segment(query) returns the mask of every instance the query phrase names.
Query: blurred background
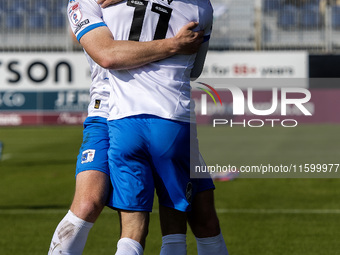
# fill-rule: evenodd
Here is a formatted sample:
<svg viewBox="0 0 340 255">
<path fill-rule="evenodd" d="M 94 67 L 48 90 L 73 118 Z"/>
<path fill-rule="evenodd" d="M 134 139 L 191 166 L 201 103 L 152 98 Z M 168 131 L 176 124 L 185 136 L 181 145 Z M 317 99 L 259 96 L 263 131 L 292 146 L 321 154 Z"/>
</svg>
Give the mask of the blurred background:
<svg viewBox="0 0 340 255">
<path fill-rule="evenodd" d="M 214 32 L 211 42 L 211 49 L 218 50 L 235 50 L 239 51 L 246 50 L 307 50 L 312 53 L 335 53 L 339 48 L 340 10 L 339 1 L 332 0 L 214 0 L 212 2 L 215 11 L 214 16 Z M 67 1 L 53 0 L 14 0 L 0 2 L 0 22 L 1 36 L 0 47 L 2 52 L 13 51 L 53 51 L 71 52 L 79 50 L 68 37 L 68 26 L 66 14 Z"/>
<path fill-rule="evenodd" d="M 307 79 L 314 78 L 337 78 L 338 74 L 337 65 L 340 60 L 338 54 L 340 47 L 340 1 L 317 0 L 212 0 L 214 11 L 214 27 L 205 69 L 202 78 L 299 78 Z M 0 1 L 0 125 L 41 124 L 82 124 L 88 101 L 88 90 L 90 82 L 89 70 L 80 46 L 70 35 L 66 12 L 67 1 L 53 0 L 13 0 L 11 1 Z M 314 80 L 305 81 L 304 87 L 339 88 L 337 80 Z"/>
</svg>

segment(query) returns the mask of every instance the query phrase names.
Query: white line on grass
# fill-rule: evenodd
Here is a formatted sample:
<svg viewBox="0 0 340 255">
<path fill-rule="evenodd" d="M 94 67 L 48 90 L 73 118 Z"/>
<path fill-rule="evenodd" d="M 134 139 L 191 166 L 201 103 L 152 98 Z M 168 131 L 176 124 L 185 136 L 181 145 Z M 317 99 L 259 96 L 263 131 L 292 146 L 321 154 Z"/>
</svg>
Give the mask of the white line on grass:
<svg viewBox="0 0 340 255">
<path fill-rule="evenodd" d="M 234 214 L 284 214 L 340 214 L 340 209 L 217 209 L 217 213 L 222 214 L 229 214 L 227 213 Z"/>
<path fill-rule="evenodd" d="M 12 154 L 3 154 L 1 158 L 1 160 L 4 160 L 2 161 L 7 160 L 11 158 L 12 158 Z"/>
<path fill-rule="evenodd" d="M 340 209 L 225 209 L 221 208 L 216 210 L 218 214 L 340 214 Z M 63 209 L 0 209 L 0 215 L 11 215 L 44 214 L 62 214 L 67 213 L 68 209 Z M 109 214 L 114 213 L 108 209 L 101 212 L 105 214 Z M 153 213 L 157 214 L 160 212 L 157 210 L 153 210 Z"/>
</svg>

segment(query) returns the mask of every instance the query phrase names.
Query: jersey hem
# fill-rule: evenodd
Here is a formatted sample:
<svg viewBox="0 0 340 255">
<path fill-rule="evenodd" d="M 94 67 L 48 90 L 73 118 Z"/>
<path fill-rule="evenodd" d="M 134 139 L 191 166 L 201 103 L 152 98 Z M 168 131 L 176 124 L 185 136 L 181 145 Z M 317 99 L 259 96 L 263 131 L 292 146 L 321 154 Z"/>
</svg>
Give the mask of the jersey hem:
<svg viewBox="0 0 340 255">
<path fill-rule="evenodd" d="M 197 121 L 194 121 L 187 117 L 179 117 L 166 115 L 155 113 L 148 113 L 144 111 L 140 112 L 128 113 L 120 115 L 115 115 L 115 117 L 110 117 L 109 116 L 108 121 L 112 121 L 129 117 L 141 115 L 147 114 L 145 115 L 151 115 L 159 117 L 165 119 L 172 120 L 189 123 L 194 123 Z"/>
</svg>

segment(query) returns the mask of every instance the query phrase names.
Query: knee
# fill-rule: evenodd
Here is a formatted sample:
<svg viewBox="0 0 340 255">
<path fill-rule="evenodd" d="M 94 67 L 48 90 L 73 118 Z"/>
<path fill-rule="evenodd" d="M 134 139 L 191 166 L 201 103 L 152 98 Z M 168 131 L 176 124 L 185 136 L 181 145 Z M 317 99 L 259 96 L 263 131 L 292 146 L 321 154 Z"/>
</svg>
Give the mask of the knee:
<svg viewBox="0 0 340 255">
<path fill-rule="evenodd" d="M 100 213 L 104 206 L 104 202 L 103 204 L 100 200 L 84 200 L 80 205 L 80 210 L 85 213 L 98 212 Z"/>
<path fill-rule="evenodd" d="M 172 234 L 186 234 L 187 230 L 187 213 L 176 210 L 175 209 L 159 205 L 160 221 L 161 229 L 163 237 L 164 236 Z"/>
<path fill-rule="evenodd" d="M 100 199 L 77 199 L 79 200 L 74 200 L 71 206 L 71 211 L 80 218 L 86 221 L 90 222 L 94 222 L 98 217 L 105 205 Z"/>
<path fill-rule="evenodd" d="M 220 232 L 220 227 L 219 220 L 215 211 L 212 212 L 204 214 L 204 217 L 190 217 L 189 222 L 190 226 L 195 237 L 202 238 L 215 236 L 219 234 Z"/>
</svg>

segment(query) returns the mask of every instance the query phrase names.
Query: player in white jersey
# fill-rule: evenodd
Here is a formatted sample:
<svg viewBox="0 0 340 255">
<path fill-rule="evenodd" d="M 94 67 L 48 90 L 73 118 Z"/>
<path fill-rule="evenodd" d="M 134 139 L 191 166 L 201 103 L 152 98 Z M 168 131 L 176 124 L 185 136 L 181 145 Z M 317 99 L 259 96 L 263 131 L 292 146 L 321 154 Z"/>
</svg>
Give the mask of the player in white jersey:
<svg viewBox="0 0 340 255">
<path fill-rule="evenodd" d="M 59 223 L 52 239 L 49 254 L 81 254 L 84 248 L 88 233 L 94 222 L 98 217 L 106 202 L 110 187 L 108 166 L 107 159 L 107 151 L 109 143 L 106 120 L 108 116 L 109 108 L 108 100 L 111 91 L 111 87 L 108 82 L 107 71 L 96 64 L 85 52 L 87 58 L 91 68 L 91 74 L 92 82 L 90 90 L 90 96 L 91 100 L 88 109 L 88 116 L 84 123 L 84 128 L 83 143 L 78 156 L 76 172 L 76 192 L 70 210 L 61 222 Z M 169 46 L 175 45 L 175 51 L 185 50 L 180 53 L 188 51 L 190 53 L 196 49 L 185 49 L 192 46 L 193 41 L 197 40 L 197 46 L 201 40 L 199 34 L 188 30 L 191 26 L 187 26 L 174 38 Z M 168 46 L 153 52 L 149 51 L 150 59 L 156 58 L 167 57 L 170 51 Z M 145 55 L 144 48 L 147 47 L 153 47 L 159 43 L 155 44 L 150 41 L 150 46 L 147 44 L 139 47 L 139 52 Z M 146 59 L 140 59 L 145 63 Z"/>
<path fill-rule="evenodd" d="M 135 68 L 132 70 L 120 70 L 125 68 L 119 67 L 118 70 L 110 70 L 112 77 L 112 81 L 115 91 L 113 101 L 115 101 L 110 114 L 110 119 L 119 119 L 128 116 L 142 114 L 150 114 L 169 119 L 190 122 L 190 87 L 189 83 L 191 70 L 194 64 L 196 55 L 177 55 L 170 58 L 165 59 Z M 103 10 L 103 19 L 113 34 L 114 40 L 125 40 L 148 41 L 159 39 L 168 38 L 176 35 L 180 27 L 194 20 L 199 22 L 199 27 L 207 29 L 205 31 L 207 39 L 210 35 L 212 13 L 209 1 L 167 1 L 161 0 L 157 1 L 129 0 Z M 78 39 L 82 37 L 91 27 L 91 19 L 88 25 L 83 21 L 79 23 L 81 27 L 76 33 Z M 97 51 L 103 48 L 99 44 L 99 49 L 95 47 L 88 47 L 88 53 L 93 56 Z M 87 12 L 93 12 L 92 8 L 87 9 L 83 8 L 82 12 L 85 16 Z M 106 66 L 111 69 L 118 69 L 113 65 Z M 119 16 L 119 22 L 117 22 L 116 17 L 123 12 L 124 15 Z M 133 45 L 129 50 L 130 54 L 133 54 Z M 147 96 L 147 101 L 142 97 L 135 95 L 140 95 Z M 76 12 L 81 9 L 76 6 L 74 12 Z M 135 104 L 130 104 L 132 98 Z M 94 16 L 92 21 L 95 22 Z"/>
<path fill-rule="evenodd" d="M 138 95 L 143 95 L 146 104 L 139 103 L 140 106 L 146 107 L 147 110 L 141 108 L 141 112 L 134 112 L 132 111 L 132 115 L 137 115 L 140 113 L 146 113 L 165 118 L 170 119 L 185 121 L 190 121 L 190 109 L 189 104 L 190 100 L 190 96 L 188 98 L 188 91 L 190 95 L 190 88 L 188 85 L 188 78 L 190 78 L 190 74 L 192 66 L 196 57 L 190 56 L 190 58 L 179 58 L 174 60 L 173 65 L 178 67 L 178 63 L 183 63 L 184 59 L 189 68 L 181 68 L 177 69 L 177 74 L 182 73 L 181 75 L 177 77 L 175 72 L 171 73 L 176 75 L 172 77 L 178 80 L 173 83 L 169 82 L 168 87 L 162 87 L 164 88 L 157 87 L 157 91 L 150 97 L 150 105 L 148 102 L 149 96 L 147 92 L 144 96 L 143 93 L 143 88 L 141 91 L 137 86 Z M 107 34 L 104 29 L 99 29 L 104 26 L 102 22 L 99 21 L 101 17 L 100 15 L 96 17 L 84 20 L 81 19 L 82 14 L 87 11 L 84 4 L 82 7 L 79 3 L 75 3 L 69 10 L 70 16 L 76 26 L 74 30 L 77 35 L 78 39 L 82 38 L 83 36 L 87 38 L 86 40 L 81 40 L 81 42 L 87 50 L 89 54 L 93 56 L 95 60 L 103 66 L 109 68 L 116 68 L 126 69 L 130 67 L 125 66 L 117 67 L 117 60 L 119 63 L 119 57 L 117 57 L 115 61 L 112 62 L 111 59 L 107 59 L 105 54 L 101 54 L 103 48 L 111 44 L 110 40 L 113 38 Z M 156 28 L 156 32 L 163 30 L 164 26 L 164 13 L 170 13 L 170 11 L 167 12 L 166 8 L 161 6 L 157 3 L 152 4 L 151 9 L 144 8 L 148 3 L 144 1 L 130 1 L 128 6 L 136 9 L 136 13 L 134 10 L 133 20 L 137 20 L 137 23 L 141 21 L 140 13 L 143 18 L 143 13 L 147 10 L 157 12 L 162 12 L 160 14 L 162 22 L 158 22 L 160 29 Z M 162 95 L 162 93 L 166 94 L 167 92 L 170 99 L 174 94 L 177 98 L 181 102 L 175 106 L 170 102 L 171 105 L 163 107 L 159 103 L 160 110 L 155 112 L 153 108 L 157 100 L 154 100 L 155 96 Z M 95 42 L 89 38 L 88 34 L 94 35 L 94 37 L 99 36 L 102 42 L 97 49 Z M 131 43 L 132 48 L 123 54 L 126 55 L 136 55 L 134 46 L 135 44 Z M 136 30 L 138 34 L 140 24 L 136 24 L 138 25 L 132 26 L 133 36 L 136 36 Z M 91 10 L 93 2 L 87 1 L 86 5 L 89 5 L 90 9 L 89 13 L 85 14 L 96 14 L 95 11 Z M 135 79 L 135 75 L 125 76 L 123 75 L 118 78 L 122 80 L 128 78 Z M 132 60 L 133 61 L 128 63 L 137 67 L 141 65 Z M 138 101 L 132 96 L 135 100 L 130 103 L 134 104 L 137 103 L 136 109 L 139 110 Z M 168 81 L 169 77 L 164 75 L 164 77 L 160 76 L 162 81 Z M 220 242 L 221 236 L 216 236 L 213 240 Z M 149 72 L 148 68 L 144 70 L 139 70 L 136 72 Z M 174 88 L 171 92 L 166 90 L 172 86 Z M 155 35 L 162 36 L 154 39 L 162 38 L 163 35 L 159 35 L 160 33 L 155 33 Z M 181 210 L 187 210 L 184 207 L 189 207 L 187 203 Z M 152 48 L 149 50 L 157 51 L 158 48 Z M 157 74 L 157 70 L 161 68 L 151 70 Z M 150 210 L 148 204 L 147 208 L 140 208 L 143 209 Z M 206 6 L 201 6 L 201 12 Z M 212 238 L 206 241 L 211 243 Z M 176 89 L 181 91 L 181 93 L 177 93 Z M 120 247 L 125 245 L 120 242 Z M 119 208 L 114 203 L 113 205 L 114 207 Z M 114 35 L 115 39 L 119 36 Z M 209 249 L 212 255 L 212 249 Z M 90 45 L 95 47 L 87 47 Z M 162 74 L 161 70 L 158 74 Z M 123 108 L 115 108 L 119 110 Z M 128 112 L 126 116 L 130 116 Z M 113 109 L 117 106 L 113 106 L 112 110 Z M 146 111 L 151 109 L 151 112 Z M 123 233 L 124 231 L 124 223 L 123 226 Z M 156 81 L 155 86 L 158 85 Z M 117 115 L 122 117 L 124 115 Z M 175 32 L 175 29 L 171 30 Z M 129 37 L 128 39 L 134 39 Z M 183 78 L 182 80 L 177 78 Z M 162 98 L 166 99 L 166 96 Z M 165 111 L 166 115 L 163 115 Z M 215 254 L 221 254 L 220 252 Z M 112 76 L 110 76 L 110 81 Z M 176 88 L 179 84 L 180 86 Z M 149 80 L 152 81 L 152 78 Z M 112 82 L 115 84 L 115 81 Z M 185 75 L 183 75 L 183 71 Z M 118 76 L 114 76 L 116 78 Z M 152 90 L 152 86 L 150 89 Z M 132 110 L 136 110 L 132 108 Z M 105 21 L 105 14 L 104 19 Z"/>
</svg>

